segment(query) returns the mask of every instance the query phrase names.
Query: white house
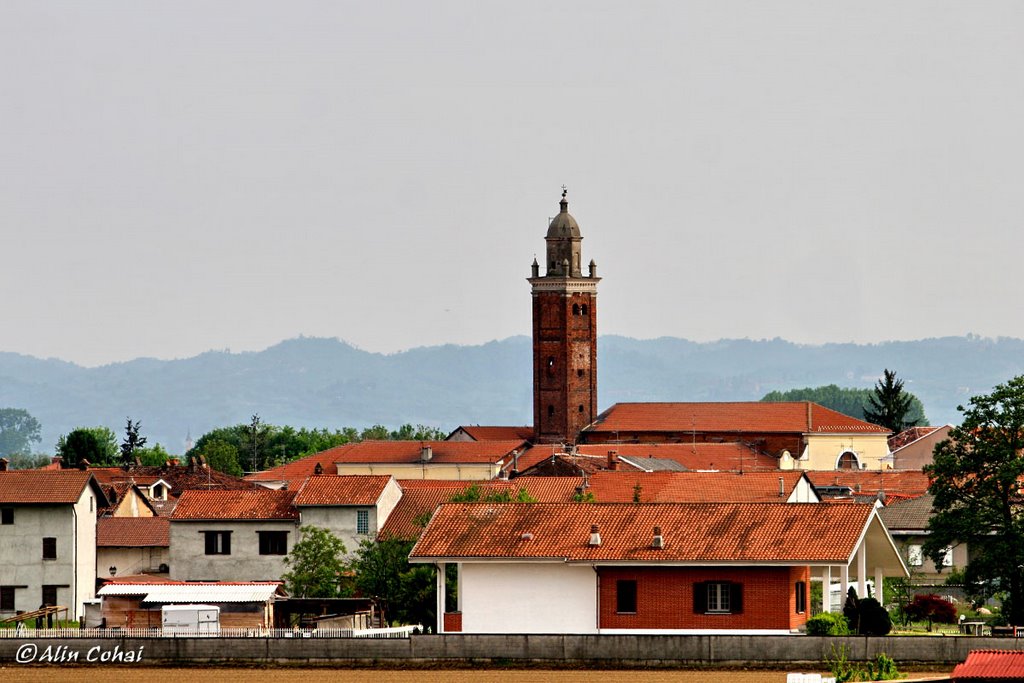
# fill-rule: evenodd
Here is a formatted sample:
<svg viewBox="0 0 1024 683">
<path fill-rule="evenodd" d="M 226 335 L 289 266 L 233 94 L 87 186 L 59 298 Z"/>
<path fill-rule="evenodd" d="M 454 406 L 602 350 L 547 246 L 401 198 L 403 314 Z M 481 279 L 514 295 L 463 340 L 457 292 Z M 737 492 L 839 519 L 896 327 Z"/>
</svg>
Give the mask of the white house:
<svg viewBox="0 0 1024 683">
<path fill-rule="evenodd" d="M 89 472 L 77 470 L 31 470 L 9 471 L 0 470 L 0 617 L 35 610 L 45 605 L 68 607 L 68 615 L 78 619 L 83 613 L 82 601 L 93 597 L 96 583 L 96 518 L 98 508 L 109 505 L 101 487 Z"/>
</svg>

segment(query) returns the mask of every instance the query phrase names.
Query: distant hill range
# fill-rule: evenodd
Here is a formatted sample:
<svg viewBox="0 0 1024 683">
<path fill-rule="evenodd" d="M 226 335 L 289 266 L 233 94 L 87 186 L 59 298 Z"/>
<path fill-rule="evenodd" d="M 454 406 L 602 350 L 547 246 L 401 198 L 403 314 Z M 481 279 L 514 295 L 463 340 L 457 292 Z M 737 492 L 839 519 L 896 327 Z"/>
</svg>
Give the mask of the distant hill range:
<svg viewBox="0 0 1024 683">
<path fill-rule="evenodd" d="M 42 451 L 51 453 L 58 436 L 78 426 L 106 425 L 121 435 L 127 415 L 142 421 L 142 434 L 180 454 L 188 431 L 195 438 L 214 427 L 247 422 L 255 412 L 268 424 L 331 428 L 423 424 L 449 430 L 461 424 L 532 424 L 531 340 L 523 336 L 476 346 L 425 347 L 388 355 L 362 351 L 336 339 L 302 338 L 282 342 L 261 352 L 234 353 L 213 351 L 183 360 L 140 359 L 88 369 L 64 361 L 0 352 L 0 407 L 27 408 L 43 425 Z M 953 337 L 865 345 L 855 344 L 800 345 L 781 340 L 725 340 L 702 344 L 675 338 L 640 340 L 606 335 L 599 343 L 599 409 L 621 401 L 694 401 L 757 400 L 771 390 L 835 384 L 844 387 L 871 387 L 884 368 L 895 369 L 911 391 L 922 400 L 932 425 L 960 421 L 955 406 L 1024 371 L 1024 339 Z"/>
</svg>

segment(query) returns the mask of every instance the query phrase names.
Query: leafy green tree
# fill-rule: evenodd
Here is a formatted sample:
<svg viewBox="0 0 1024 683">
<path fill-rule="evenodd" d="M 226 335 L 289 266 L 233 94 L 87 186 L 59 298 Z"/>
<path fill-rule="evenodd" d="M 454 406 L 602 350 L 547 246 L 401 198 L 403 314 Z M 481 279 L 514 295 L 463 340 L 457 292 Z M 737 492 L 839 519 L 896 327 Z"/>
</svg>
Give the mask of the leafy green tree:
<svg viewBox="0 0 1024 683">
<path fill-rule="evenodd" d="M 51 457 L 45 454 L 39 454 L 15 453 L 9 456 L 9 468 L 13 470 L 28 469 L 36 469 L 47 465 L 51 463 Z"/>
<path fill-rule="evenodd" d="M 869 403 L 869 399 L 873 394 L 873 390 L 864 388 L 843 388 L 831 383 L 830 385 L 769 392 L 760 401 L 769 402 L 810 401 L 844 414 L 860 419 L 865 419 L 865 409 Z M 917 397 L 909 393 L 905 394 L 911 398 L 911 406 L 905 422 L 923 426 L 928 424 L 923 405 Z"/>
<path fill-rule="evenodd" d="M 538 502 L 530 495 L 525 487 L 520 487 L 514 495 L 508 490 L 497 491 L 493 490 L 484 490 L 479 484 L 475 482 L 465 489 L 452 495 L 448 502 L 491 502 L 495 503 L 516 502 Z"/>
<path fill-rule="evenodd" d="M 141 436 L 139 430 L 141 425 L 140 421 L 133 422 L 129 416 L 126 427 L 125 437 L 120 446 L 121 460 L 123 464 L 130 466 L 135 463 L 136 451 L 145 446 L 147 439 Z"/>
<path fill-rule="evenodd" d="M 117 465 L 120 452 L 116 436 L 113 431 L 106 427 L 80 427 L 64 435 L 60 436 L 56 445 L 56 451 L 66 467 L 76 467 L 81 459 L 88 460 L 89 464 L 110 466 Z"/>
<path fill-rule="evenodd" d="M 362 542 L 352 563 L 352 568 L 355 573 L 355 586 L 358 594 L 376 599 L 382 606 L 389 621 L 405 624 L 420 624 L 427 626 L 436 624 L 436 570 L 432 565 L 410 564 L 407 557 L 416 541 L 402 538 L 389 538 L 377 541 L 367 540 Z"/>
<path fill-rule="evenodd" d="M 143 466 L 159 466 L 164 464 L 173 456 L 160 444 L 158 443 L 151 447 L 136 448 L 134 455 Z"/>
<path fill-rule="evenodd" d="M 41 442 L 41 424 L 27 410 L 15 408 L 2 408 L 0 412 L 0 457 L 9 457 L 16 454 L 31 454 L 32 444 Z"/>
<path fill-rule="evenodd" d="M 924 468 L 931 480 L 929 491 L 934 497 L 934 513 L 929 522 L 929 534 L 923 549 L 938 566 L 947 548 L 965 542 L 972 551 L 964 572 L 968 584 L 973 587 L 984 586 L 986 592 L 997 590 L 1009 593 L 1002 609 L 1012 624 L 1024 624 L 1024 504 L 1020 495 L 1021 479 L 1024 473 L 1024 376 L 1018 376 L 994 388 L 990 394 L 970 398 L 969 407 L 957 406 L 963 414 L 962 424 L 951 429 L 948 438 L 935 446 L 932 463 Z"/>
<path fill-rule="evenodd" d="M 348 592 L 342 589 L 342 580 L 347 569 L 345 558 L 346 548 L 341 540 L 327 529 L 310 525 L 303 525 L 300 529 L 301 538 L 292 548 L 284 560 L 289 569 L 282 577 L 288 591 L 293 597 L 314 598 L 331 598 L 346 597 Z"/>
<path fill-rule="evenodd" d="M 885 427 L 894 433 L 898 433 L 918 423 L 908 417 L 913 401 L 913 396 L 903 390 L 904 382 L 896 378 L 896 372 L 884 369 L 883 378 L 877 382 L 864 410 L 864 419 L 874 424 Z"/>
<path fill-rule="evenodd" d="M 243 471 L 238 459 L 238 450 L 231 444 L 222 440 L 216 439 L 206 443 L 201 453 L 210 467 L 218 471 L 236 476 L 242 476 Z"/>
</svg>

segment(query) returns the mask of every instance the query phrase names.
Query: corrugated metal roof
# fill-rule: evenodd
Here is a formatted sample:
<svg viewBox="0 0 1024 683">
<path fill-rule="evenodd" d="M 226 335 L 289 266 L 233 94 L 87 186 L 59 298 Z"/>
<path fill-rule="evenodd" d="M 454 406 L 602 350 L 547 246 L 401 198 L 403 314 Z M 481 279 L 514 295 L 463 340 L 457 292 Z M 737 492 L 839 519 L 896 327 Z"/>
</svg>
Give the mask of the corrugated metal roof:
<svg viewBox="0 0 1024 683">
<path fill-rule="evenodd" d="M 143 584 L 106 584 L 96 594 L 101 597 L 106 596 L 144 595 L 143 602 L 154 603 L 209 603 L 266 602 L 275 594 L 281 584 L 273 581 L 273 583 L 237 583 Z"/>
<path fill-rule="evenodd" d="M 960 664 L 953 670 L 950 678 L 954 681 L 990 681 L 994 682 L 1013 681 L 1020 681 L 1024 676 L 1024 652 L 1013 652 L 990 650 L 977 650 L 969 653 L 965 662 Z"/>
</svg>

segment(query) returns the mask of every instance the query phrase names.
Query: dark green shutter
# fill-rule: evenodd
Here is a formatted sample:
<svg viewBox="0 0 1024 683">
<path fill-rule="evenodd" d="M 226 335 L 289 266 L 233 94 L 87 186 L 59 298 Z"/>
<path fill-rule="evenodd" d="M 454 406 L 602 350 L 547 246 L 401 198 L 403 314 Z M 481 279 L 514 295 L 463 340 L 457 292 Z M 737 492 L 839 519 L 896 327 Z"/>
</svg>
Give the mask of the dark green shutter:
<svg viewBox="0 0 1024 683">
<path fill-rule="evenodd" d="M 704 582 L 693 583 L 694 613 L 699 614 L 704 614 L 707 610 L 707 584 Z"/>
<path fill-rule="evenodd" d="M 731 613 L 743 613 L 743 586 L 739 583 L 730 583 L 731 597 Z"/>
</svg>

